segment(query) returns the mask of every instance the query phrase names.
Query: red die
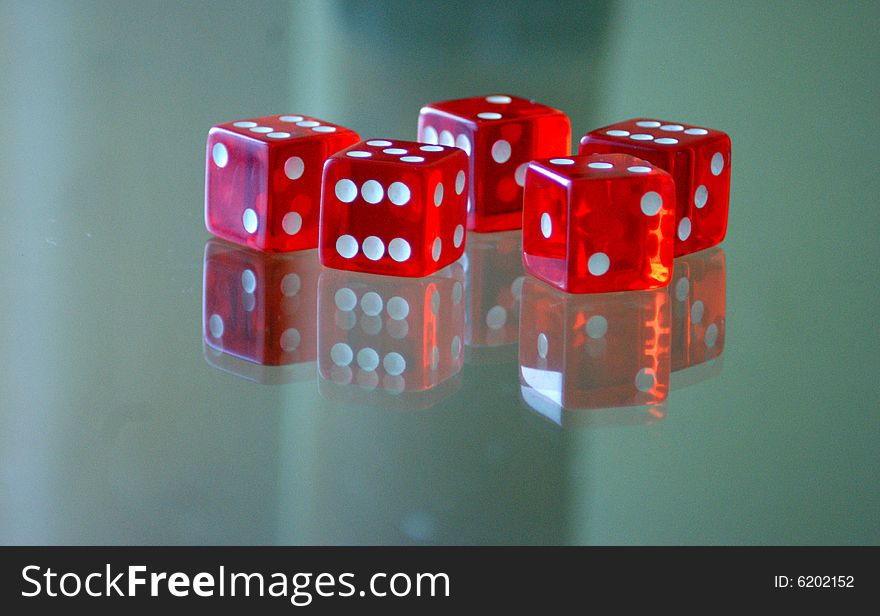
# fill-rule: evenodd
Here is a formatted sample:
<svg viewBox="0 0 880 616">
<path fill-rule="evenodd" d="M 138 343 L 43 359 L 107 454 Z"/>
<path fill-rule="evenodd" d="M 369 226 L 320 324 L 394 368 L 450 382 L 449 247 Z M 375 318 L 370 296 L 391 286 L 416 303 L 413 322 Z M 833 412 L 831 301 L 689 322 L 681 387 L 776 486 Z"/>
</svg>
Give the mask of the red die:
<svg viewBox="0 0 880 616">
<path fill-rule="evenodd" d="M 320 267 L 314 250 L 282 255 L 261 253 L 231 245 L 223 241 L 211 240 L 205 246 L 203 301 L 203 334 L 205 343 L 214 350 L 260 365 L 277 366 L 313 362 L 316 357 L 316 337 L 315 328 L 317 297 L 316 287 Z M 259 380 L 254 371 L 245 369 L 245 376 Z"/>
<path fill-rule="evenodd" d="M 612 152 L 626 153 L 644 159 L 669 172 L 673 177 L 676 187 L 676 227 L 675 256 L 691 253 L 719 244 L 724 238 L 727 226 L 730 183 L 730 167 L 731 145 L 729 136 L 722 131 L 648 119 L 635 119 L 609 126 L 590 132 L 581 139 L 579 154 L 602 154 Z"/>
<path fill-rule="evenodd" d="M 526 271 L 567 292 L 584 293 L 636 290 L 660 287 L 668 284 L 673 260 L 674 186 L 670 175 L 642 160 L 621 153 L 534 161 L 528 166 L 524 199 L 523 260 Z"/>
<path fill-rule="evenodd" d="M 464 303 L 464 274 L 461 264 L 456 263 L 428 277 L 411 279 L 324 269 L 321 275 L 318 308 L 318 354 L 319 374 L 327 381 L 341 385 L 357 385 L 361 391 L 384 391 L 388 393 L 422 392 L 436 388 L 459 372 L 463 363 Z"/>
<path fill-rule="evenodd" d="M 560 111 L 525 99 L 503 95 L 492 95 L 432 103 L 421 109 L 418 131 L 420 141 L 444 145 L 456 145 L 470 155 L 470 175 L 472 182 L 468 197 L 468 228 L 480 232 L 522 228 L 522 190 L 527 162 L 534 159 L 555 156 L 567 156 L 570 152 L 571 129 L 568 117 Z"/>
<path fill-rule="evenodd" d="M 410 142 L 377 139 L 359 143 L 330 157 L 324 167 L 319 248 L 322 264 L 334 268 L 398 276 L 421 277 L 437 271 L 460 258 L 464 250 L 466 214 L 467 157 L 456 148 Z"/>
<path fill-rule="evenodd" d="M 674 277 L 670 286 L 673 308 L 672 370 L 676 373 L 673 379 L 676 387 L 695 383 L 710 378 L 720 371 L 721 365 L 716 359 L 722 356 L 724 345 L 726 302 L 726 268 L 724 250 L 719 247 L 704 251 L 676 259 Z"/>
<path fill-rule="evenodd" d="M 627 293 L 576 295 L 562 293 L 532 278 L 527 278 L 523 286 L 519 352 L 521 390 L 527 403 L 543 414 L 552 416 L 562 409 L 591 409 L 658 404 L 667 397 L 670 374 L 670 310 L 667 288 Z"/>
<path fill-rule="evenodd" d="M 265 117 L 221 124 L 210 129 L 207 142 L 205 205 L 205 218 L 208 231 L 221 238 L 267 252 L 282 252 L 314 248 L 317 244 L 322 170 L 325 159 L 334 152 L 360 140 L 358 135 L 351 130 L 319 120 L 297 115 Z"/>
<path fill-rule="evenodd" d="M 519 332 L 519 313 L 524 274 L 522 264 L 522 236 L 519 230 L 486 234 L 473 234 L 469 239 L 466 252 L 466 279 L 467 319 L 465 340 L 469 353 L 467 358 L 469 362 L 485 360 L 497 361 L 502 354 L 490 351 L 489 347 L 513 347 L 513 359 Z"/>
</svg>

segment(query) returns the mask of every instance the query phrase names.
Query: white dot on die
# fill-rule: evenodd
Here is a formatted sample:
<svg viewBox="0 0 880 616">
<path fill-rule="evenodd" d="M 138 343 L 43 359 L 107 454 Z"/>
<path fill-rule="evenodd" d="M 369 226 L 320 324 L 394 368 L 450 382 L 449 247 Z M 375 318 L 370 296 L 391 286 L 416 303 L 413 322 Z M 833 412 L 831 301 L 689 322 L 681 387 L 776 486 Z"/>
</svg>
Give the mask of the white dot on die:
<svg viewBox="0 0 880 616">
<path fill-rule="evenodd" d="M 409 259 L 411 255 L 411 248 L 409 243 L 405 239 L 399 238 L 393 238 L 389 244 L 388 248 L 388 252 L 392 259 L 398 262 L 403 262 Z"/>
<path fill-rule="evenodd" d="M 402 206 L 409 202 L 411 196 L 411 192 L 408 186 L 401 182 L 393 182 L 388 189 L 388 196 L 390 201 L 395 205 Z"/>
<path fill-rule="evenodd" d="M 522 290 L 525 280 L 524 276 L 518 276 L 511 284 L 511 292 L 516 301 L 521 301 L 522 294 Z"/>
<path fill-rule="evenodd" d="M 319 122 L 310 120 L 305 120 L 307 121 L 302 121 L 296 122 L 296 125 L 307 128 L 310 128 L 319 126 L 320 124 Z"/>
<path fill-rule="evenodd" d="M 608 327 L 607 319 L 601 315 L 594 315 L 588 319 L 585 328 L 588 336 L 593 339 L 601 339 L 607 333 Z"/>
<path fill-rule="evenodd" d="M 657 121 L 640 121 L 635 124 L 640 127 L 653 128 L 660 127 L 661 123 Z"/>
<path fill-rule="evenodd" d="M 247 293 L 254 293 L 256 288 L 257 282 L 254 272 L 250 269 L 245 269 L 241 276 L 241 282 L 243 290 Z"/>
<path fill-rule="evenodd" d="M 606 134 L 610 136 L 625 137 L 630 135 L 630 131 L 614 129 L 606 131 Z"/>
<path fill-rule="evenodd" d="M 298 274 L 292 272 L 283 276 L 281 283 L 281 289 L 283 294 L 288 297 L 295 296 L 299 291 L 301 287 L 301 280 Z"/>
<path fill-rule="evenodd" d="M 284 165 L 284 170 L 285 174 L 289 179 L 294 180 L 298 179 L 303 175 L 304 169 L 304 163 L 301 157 L 293 156 L 288 158 Z"/>
<path fill-rule="evenodd" d="M 457 334 L 453 339 L 451 345 L 451 351 L 453 358 L 458 358 L 461 352 L 462 347 L 461 343 L 461 339 Z"/>
<path fill-rule="evenodd" d="M 715 346 L 718 336 L 719 331 L 717 325 L 713 323 L 708 326 L 705 333 L 705 342 L 706 346 L 710 348 Z"/>
<path fill-rule="evenodd" d="M 690 289 L 689 279 L 686 277 L 682 277 L 676 284 L 675 290 L 675 294 L 676 298 L 680 301 L 684 301 L 688 296 Z"/>
<path fill-rule="evenodd" d="M 349 365 L 353 358 L 353 352 L 351 348 L 348 344 L 341 342 L 335 344 L 331 347 L 330 356 L 334 364 L 341 367 Z"/>
<path fill-rule="evenodd" d="M 510 159 L 511 153 L 511 146 L 509 142 L 503 139 L 497 141 L 492 145 L 491 152 L 493 160 L 498 163 L 505 163 Z"/>
<path fill-rule="evenodd" d="M 348 157 L 362 158 L 371 157 L 373 153 L 365 151 L 356 150 L 350 151 L 346 153 Z"/>
<path fill-rule="evenodd" d="M 282 219 L 282 227 L 285 233 L 289 235 L 295 235 L 302 229 L 302 218 L 300 214 L 296 212 L 287 212 Z"/>
<path fill-rule="evenodd" d="M 684 127 L 681 125 L 677 125 L 674 124 L 670 125 L 664 125 L 659 128 L 664 131 L 675 132 L 679 132 L 684 130 Z"/>
<path fill-rule="evenodd" d="M 559 165 L 574 165 L 574 160 L 566 158 L 555 158 L 548 161 L 552 164 Z"/>
<path fill-rule="evenodd" d="M 335 292 L 334 301 L 338 309 L 344 312 L 350 312 L 355 308 L 357 301 L 356 294 L 349 287 L 344 287 Z"/>
<path fill-rule="evenodd" d="M 250 121 L 240 121 L 234 123 L 233 126 L 243 128 L 249 128 L 256 127 L 257 123 Z"/>
<path fill-rule="evenodd" d="M 653 140 L 653 136 L 649 134 L 634 134 L 629 137 L 634 140 L 645 141 Z"/>
<path fill-rule="evenodd" d="M 660 211 L 663 202 L 661 196 L 656 191 L 648 191 L 642 197 L 640 203 L 641 211 L 647 216 L 654 216 Z"/>
<path fill-rule="evenodd" d="M 390 141 L 384 140 L 371 140 L 366 142 L 366 144 L 371 146 L 378 147 L 385 147 L 393 145 Z"/>
<path fill-rule="evenodd" d="M 724 166 L 724 156 L 719 152 L 714 154 L 711 160 L 711 170 L 712 174 L 716 176 L 720 174 L 723 170 Z"/>
<path fill-rule="evenodd" d="M 703 302 L 698 300 L 693 303 L 690 310 L 692 324 L 699 324 L 702 320 L 705 310 L 705 306 Z"/>
<path fill-rule="evenodd" d="M 540 221 L 541 230 L 542 234 L 545 238 L 549 238 L 552 233 L 552 223 L 551 216 L 546 212 L 542 214 Z"/>
<path fill-rule="evenodd" d="M 435 262 L 437 262 L 441 256 L 442 246 L 442 242 L 441 238 L 437 237 L 434 241 L 432 248 L 432 257 Z"/>
<path fill-rule="evenodd" d="M 371 316 L 376 316 L 380 314 L 383 308 L 383 301 L 380 295 L 375 292 L 371 291 L 364 294 L 361 300 L 361 307 L 366 315 Z"/>
<path fill-rule="evenodd" d="M 689 128 L 684 131 L 685 134 L 692 135 L 704 135 L 708 134 L 708 130 L 701 128 Z"/>
<path fill-rule="evenodd" d="M 655 143 L 663 145 L 673 145 L 679 143 L 678 139 L 673 138 L 669 138 L 663 137 L 665 138 L 659 138 L 655 140 Z"/>
<path fill-rule="evenodd" d="M 455 190 L 456 194 L 460 195 L 463 191 L 465 186 L 466 178 L 465 172 L 461 169 L 456 176 L 455 185 Z"/>
<path fill-rule="evenodd" d="M 456 139 L 456 146 L 465 151 L 469 156 L 471 153 L 471 143 L 468 137 L 464 134 L 460 134 Z"/>
<path fill-rule="evenodd" d="M 504 95 L 493 95 L 489 96 L 484 99 L 488 102 L 496 104 L 507 104 L 512 101 L 511 97 Z"/>
<path fill-rule="evenodd" d="M 358 242 L 353 236 L 345 234 L 341 236 L 337 239 L 336 246 L 337 253 L 344 258 L 349 259 L 354 257 L 358 251 Z"/>
<path fill-rule="evenodd" d="M 256 126 L 258 127 L 250 128 L 251 132 L 253 132 L 263 134 L 269 133 L 273 132 L 273 129 L 269 127 L 260 126 Z"/>
<path fill-rule="evenodd" d="M 384 190 L 381 184 L 375 180 L 368 180 L 362 185 L 361 194 L 364 200 L 371 204 L 377 204 L 384 198 Z"/>
<path fill-rule="evenodd" d="M 460 224 L 456 226 L 454 231 L 453 242 L 455 248 L 460 247 L 464 238 L 464 226 Z"/>
<path fill-rule="evenodd" d="M 391 352 L 386 354 L 382 362 L 385 372 L 393 376 L 397 376 L 403 373 L 406 368 L 406 362 L 403 356 L 396 352 Z"/>
<path fill-rule="evenodd" d="M 406 299 L 398 296 L 393 296 L 387 303 L 387 311 L 390 317 L 395 320 L 403 320 L 409 315 L 410 307 Z"/>
<path fill-rule="evenodd" d="M 549 349 L 549 342 L 547 337 L 545 333 L 541 332 L 538 337 L 537 342 L 537 350 L 539 355 L 542 359 L 546 359 Z"/>
<path fill-rule="evenodd" d="M 284 138 L 288 138 L 292 135 L 291 134 L 287 132 L 271 132 L 267 134 L 268 139 L 269 138 L 277 138 L 279 139 Z"/>
<path fill-rule="evenodd" d="M 301 341 L 301 336 L 299 331 L 295 328 L 289 328 L 283 332 L 280 338 L 280 346 L 284 351 L 289 352 L 296 350 Z"/>
<path fill-rule="evenodd" d="M 708 198 L 708 191 L 706 185 L 701 185 L 695 190 L 694 200 L 694 204 L 698 209 L 702 209 L 706 205 Z"/>
<path fill-rule="evenodd" d="M 447 130 L 442 130 L 439 136 L 439 144 L 447 146 L 454 146 L 455 142 L 454 138 L 451 132 Z"/>
<path fill-rule="evenodd" d="M 432 313 L 436 316 L 439 312 L 440 304 L 440 293 L 435 289 L 432 293 L 430 301 L 431 309 Z"/>
<path fill-rule="evenodd" d="M 592 254 L 588 260 L 588 271 L 595 276 L 600 276 L 606 273 L 610 266 L 610 260 L 606 253 L 600 252 Z"/>
<path fill-rule="evenodd" d="M 228 149 L 221 143 L 215 143 L 212 149 L 212 159 L 215 165 L 221 168 L 225 167 L 228 162 Z"/>
<path fill-rule="evenodd" d="M 516 170 L 514 176 L 515 181 L 518 186 L 523 187 L 525 182 L 526 172 L 528 168 L 528 162 L 519 165 Z"/>
<path fill-rule="evenodd" d="M 244 228 L 247 232 L 252 234 L 255 233 L 258 227 L 258 218 L 256 212 L 252 209 L 248 208 L 243 212 L 242 220 Z"/>
<path fill-rule="evenodd" d="M 456 306 L 461 301 L 463 293 L 463 287 L 460 281 L 456 281 L 454 285 L 453 284 L 453 289 L 452 294 L 453 302 Z"/>
<path fill-rule="evenodd" d="M 279 120 L 283 122 L 299 122 L 303 120 L 303 116 L 293 115 L 287 115 L 283 116 L 279 116 Z"/>
<path fill-rule="evenodd" d="M 379 366 L 379 357 L 377 352 L 370 347 L 366 347 L 358 351 L 357 356 L 357 362 L 359 367 L 368 372 L 374 371 Z"/>
<path fill-rule="evenodd" d="M 215 338 L 219 338 L 223 336 L 224 330 L 224 323 L 222 317 L 217 314 L 213 314 L 209 319 L 208 323 L 209 329 L 211 336 Z"/>
<path fill-rule="evenodd" d="M 482 112 L 477 114 L 477 118 L 488 120 L 493 120 L 502 119 L 502 114 L 495 112 Z"/>
<path fill-rule="evenodd" d="M 351 179 L 340 179 L 335 186 L 335 195 L 341 202 L 350 203 L 357 197 L 358 192 L 356 184 Z"/>
<path fill-rule="evenodd" d="M 387 148 L 383 150 L 383 153 L 391 155 L 403 155 L 407 153 L 407 150 L 400 148 Z"/>
<path fill-rule="evenodd" d="M 424 158 L 420 156 L 404 156 L 400 158 L 400 161 L 410 163 L 417 163 L 424 162 Z"/>
<path fill-rule="evenodd" d="M 372 261 L 377 261 L 382 258 L 385 252 L 385 247 L 383 242 L 378 236 L 370 236 L 363 240 L 362 249 L 365 256 Z"/>
<path fill-rule="evenodd" d="M 634 381 L 637 389 L 642 392 L 650 391 L 655 386 L 656 378 L 655 380 L 654 370 L 650 368 L 642 368 L 636 375 Z"/>
<path fill-rule="evenodd" d="M 680 220 L 678 227 L 677 233 L 678 237 L 682 242 L 688 239 L 691 233 L 691 223 L 688 217 L 685 217 Z"/>
<path fill-rule="evenodd" d="M 423 141 L 429 144 L 438 144 L 438 135 L 437 130 L 430 126 L 425 126 L 422 131 L 422 141 Z"/>
<path fill-rule="evenodd" d="M 336 132 L 337 128 L 332 126 L 321 125 L 323 126 L 318 126 L 311 129 L 316 132 L 325 133 L 329 133 Z"/>
<path fill-rule="evenodd" d="M 635 173 L 647 173 L 651 172 L 651 168 L 646 166 L 632 166 L 627 168 L 628 171 Z"/>
<path fill-rule="evenodd" d="M 439 152 L 443 151 L 444 148 L 442 146 L 434 145 L 425 145 L 418 148 L 422 151 L 429 152 Z"/>
<path fill-rule="evenodd" d="M 507 321 L 507 310 L 503 307 L 499 305 L 495 305 L 487 312 L 486 319 L 486 324 L 490 329 L 497 330 L 504 326 Z"/>
<path fill-rule="evenodd" d="M 439 207 L 442 202 L 444 193 L 444 189 L 442 183 L 438 183 L 435 189 L 434 194 L 434 202 L 435 206 Z"/>
<path fill-rule="evenodd" d="M 609 169 L 613 168 L 613 164 L 605 162 L 594 162 L 588 164 L 588 167 L 592 169 Z"/>
</svg>

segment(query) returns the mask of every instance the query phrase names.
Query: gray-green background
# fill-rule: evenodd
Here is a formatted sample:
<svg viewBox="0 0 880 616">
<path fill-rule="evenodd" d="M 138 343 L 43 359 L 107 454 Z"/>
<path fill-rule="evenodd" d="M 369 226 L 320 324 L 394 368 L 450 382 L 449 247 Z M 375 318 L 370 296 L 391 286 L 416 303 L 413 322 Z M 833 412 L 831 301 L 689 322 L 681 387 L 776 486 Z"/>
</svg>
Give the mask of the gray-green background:
<svg viewBox="0 0 880 616">
<path fill-rule="evenodd" d="M 875 544 L 880 542 L 878 261 L 880 5 L 875 2 L 280 2 L 5 2 L 0 9 L 0 543 L 548 543 Z M 671 393 L 667 417 L 656 425 L 563 430 L 529 412 L 520 400 L 515 359 L 465 367 L 460 389 L 430 409 L 412 413 L 334 404 L 318 394 L 315 379 L 284 386 L 262 386 L 214 369 L 203 358 L 201 340 L 202 213 L 204 137 L 213 123 L 274 113 L 307 113 L 353 127 L 366 137 L 414 138 L 418 108 L 425 102 L 498 91 L 529 96 L 569 112 L 575 135 L 622 118 L 650 116 L 721 128 L 733 138 L 733 173 L 727 255 L 727 327 L 723 369 L 716 377 Z"/>
</svg>

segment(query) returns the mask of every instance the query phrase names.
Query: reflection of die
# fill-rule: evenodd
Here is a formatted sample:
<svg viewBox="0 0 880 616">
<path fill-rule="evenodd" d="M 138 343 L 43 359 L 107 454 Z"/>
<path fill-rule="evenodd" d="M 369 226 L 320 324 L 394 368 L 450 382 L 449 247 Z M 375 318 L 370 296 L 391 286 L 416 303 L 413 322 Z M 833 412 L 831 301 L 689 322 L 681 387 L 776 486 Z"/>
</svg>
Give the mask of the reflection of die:
<svg viewBox="0 0 880 616">
<path fill-rule="evenodd" d="M 562 409 L 590 409 L 657 404 L 666 398 L 670 372 L 670 319 L 667 289 L 591 295 L 573 295 L 560 292 L 528 276 L 523 286 L 519 349 L 521 386 L 529 395 L 529 404 L 534 408 L 539 402 L 547 405 L 549 415 Z"/>
<path fill-rule="evenodd" d="M 468 196 L 468 228 L 480 232 L 519 229 L 522 225 L 522 212 L 524 176 L 528 161 L 538 158 L 569 155 L 570 149 L 570 123 L 568 117 L 560 111 L 526 99 L 504 95 L 492 95 L 432 103 L 422 108 L 419 119 L 419 140 L 428 143 L 458 146 L 470 155 L 470 176 L 472 180 Z"/>
<path fill-rule="evenodd" d="M 205 201 L 205 218 L 207 228 L 212 234 L 235 243 L 270 252 L 281 252 L 315 248 L 317 244 L 322 170 L 325 159 L 334 152 L 358 141 L 359 135 L 344 127 L 301 116 L 283 115 L 220 124 L 210 130 L 207 142 Z"/>
<path fill-rule="evenodd" d="M 466 214 L 467 158 L 459 149 L 410 142 L 375 139 L 359 143 L 330 157 L 324 167 L 319 249 L 322 264 L 332 268 L 398 276 L 424 276 L 439 270 L 460 258 L 464 251 Z"/>
<path fill-rule="evenodd" d="M 676 259 L 673 280 L 670 287 L 673 324 L 672 355 L 672 369 L 676 374 L 674 378 L 676 386 L 694 383 L 713 376 L 720 368 L 720 359 L 724 349 L 726 298 L 726 272 L 724 249 L 718 247 Z M 705 374 L 696 375 L 693 368 L 706 368 Z"/>
<path fill-rule="evenodd" d="M 731 142 L 729 136 L 721 131 L 649 119 L 633 119 L 592 131 L 581 139 L 579 154 L 603 154 L 619 152 L 642 158 L 669 172 L 674 179 L 676 192 L 676 219 L 675 256 L 684 255 L 719 244 L 724 238 L 727 226 L 730 183 Z"/>
<path fill-rule="evenodd" d="M 211 240 L 206 244 L 204 260 L 203 333 L 205 344 L 218 351 L 257 364 L 275 366 L 315 361 L 316 353 L 315 321 L 317 280 L 320 267 L 315 250 L 285 254 L 266 254 L 238 247 L 219 240 Z"/>
<path fill-rule="evenodd" d="M 522 237 L 519 231 L 485 234 L 474 233 L 469 236 L 467 248 L 466 272 L 467 318 L 465 342 L 468 347 L 492 347 L 516 344 L 519 333 L 519 316 L 522 286 L 524 278 L 521 254 Z"/>
<path fill-rule="evenodd" d="M 459 373 L 463 362 L 464 305 L 464 277 L 461 265 L 457 263 L 425 278 L 411 279 L 325 269 L 320 276 L 318 312 L 318 357 L 319 373 L 323 379 L 341 385 L 355 385 L 366 391 L 383 390 L 390 394 L 430 390 Z"/>
</svg>

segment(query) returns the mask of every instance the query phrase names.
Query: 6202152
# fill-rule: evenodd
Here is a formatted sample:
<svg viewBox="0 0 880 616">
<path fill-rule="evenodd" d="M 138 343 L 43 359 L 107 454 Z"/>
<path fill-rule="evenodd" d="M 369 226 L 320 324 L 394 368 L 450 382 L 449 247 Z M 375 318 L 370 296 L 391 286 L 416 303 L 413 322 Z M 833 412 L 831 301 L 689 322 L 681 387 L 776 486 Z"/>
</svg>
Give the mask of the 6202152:
<svg viewBox="0 0 880 616">
<path fill-rule="evenodd" d="M 854 576 L 840 575 L 835 576 L 827 575 L 806 575 L 797 577 L 797 584 L 799 588 L 854 588 Z"/>
</svg>

